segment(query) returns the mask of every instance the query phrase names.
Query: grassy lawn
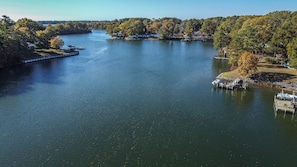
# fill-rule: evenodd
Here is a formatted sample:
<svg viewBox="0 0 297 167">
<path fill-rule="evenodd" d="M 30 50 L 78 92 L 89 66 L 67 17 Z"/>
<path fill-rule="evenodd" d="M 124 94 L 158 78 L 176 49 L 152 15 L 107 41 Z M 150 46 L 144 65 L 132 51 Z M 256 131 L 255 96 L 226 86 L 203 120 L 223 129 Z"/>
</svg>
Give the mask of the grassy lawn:
<svg viewBox="0 0 297 167">
<path fill-rule="evenodd" d="M 35 53 L 41 56 L 45 56 L 58 55 L 64 54 L 67 53 L 63 50 L 59 49 L 35 49 Z"/>
<path fill-rule="evenodd" d="M 240 76 L 237 70 L 232 70 L 234 71 L 230 71 L 222 73 L 220 77 L 225 78 L 233 79 L 240 78 L 244 78 Z"/>
<path fill-rule="evenodd" d="M 67 53 L 65 50 L 57 49 L 35 49 L 33 53 L 29 55 L 27 55 L 26 54 L 25 59 L 32 59 L 42 57 L 55 55 L 59 55 Z"/>
<path fill-rule="evenodd" d="M 269 73 L 273 74 L 277 76 L 278 75 L 284 75 L 284 73 L 287 77 L 282 79 L 284 80 L 282 81 L 286 82 L 297 82 L 297 70 L 290 69 L 282 66 L 279 64 L 271 64 L 267 63 L 263 58 L 261 59 L 260 60 L 258 66 L 258 73 Z"/>
<path fill-rule="evenodd" d="M 265 57 L 261 57 L 258 64 L 258 70 L 256 74 L 257 75 L 265 82 L 266 81 L 276 80 L 284 82 L 297 82 L 297 70 L 295 70 L 287 68 L 284 67 L 279 64 L 274 64 L 268 63 L 265 61 Z M 221 75 L 221 77 L 225 78 L 229 78 L 233 79 L 238 78 L 242 78 L 238 73 L 238 72 L 239 71 L 236 70 L 232 71 L 226 72 Z"/>
</svg>

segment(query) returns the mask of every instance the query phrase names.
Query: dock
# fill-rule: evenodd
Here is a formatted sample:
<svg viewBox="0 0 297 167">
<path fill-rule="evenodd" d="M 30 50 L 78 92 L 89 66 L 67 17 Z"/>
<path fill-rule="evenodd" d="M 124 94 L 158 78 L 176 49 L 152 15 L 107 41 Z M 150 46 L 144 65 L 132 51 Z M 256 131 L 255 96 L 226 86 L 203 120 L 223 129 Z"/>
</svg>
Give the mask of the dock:
<svg viewBox="0 0 297 167">
<path fill-rule="evenodd" d="M 240 79 L 238 78 L 234 80 L 229 80 L 217 78 L 218 79 L 215 79 L 212 83 L 212 85 L 218 88 L 229 89 L 229 90 L 240 89 L 247 89 L 248 85 L 247 81 L 245 80 Z"/>
<path fill-rule="evenodd" d="M 293 94 L 290 94 L 284 93 L 282 90 L 282 92 L 275 95 L 274 98 L 274 108 L 275 114 L 276 116 L 278 112 L 282 111 L 286 115 L 287 112 L 291 113 L 293 117 L 295 115 L 297 108 L 297 96 L 296 96 L 294 91 Z"/>
<path fill-rule="evenodd" d="M 214 59 L 221 60 L 229 60 L 229 58 L 227 57 L 215 56 Z"/>
<path fill-rule="evenodd" d="M 80 53 L 77 51 L 75 51 L 73 52 L 60 55 L 47 56 L 38 58 L 30 59 L 26 60 L 22 60 L 22 63 L 27 64 L 25 63 L 29 63 L 41 61 L 52 59 L 60 58 L 64 57 L 68 57 L 77 55 Z"/>
</svg>

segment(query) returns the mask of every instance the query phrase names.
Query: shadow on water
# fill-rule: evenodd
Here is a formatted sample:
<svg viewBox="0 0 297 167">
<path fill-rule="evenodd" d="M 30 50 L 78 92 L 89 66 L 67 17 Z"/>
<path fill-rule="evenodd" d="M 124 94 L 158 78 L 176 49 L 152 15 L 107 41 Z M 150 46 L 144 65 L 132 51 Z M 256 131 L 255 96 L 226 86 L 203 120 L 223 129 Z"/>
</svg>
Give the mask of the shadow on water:
<svg viewBox="0 0 297 167">
<path fill-rule="evenodd" d="M 63 84 L 63 76 L 65 76 L 65 70 L 64 64 L 65 60 L 59 59 L 51 60 L 47 61 L 21 65 L 0 69 L 0 97 L 12 95 L 17 95 L 25 93 L 33 90 L 34 86 L 33 85 L 37 83 L 54 84 Z M 76 69 L 71 72 L 77 71 Z"/>
<path fill-rule="evenodd" d="M 253 103 L 254 99 L 255 98 L 253 93 L 251 92 L 253 91 L 252 88 L 250 88 L 247 90 L 240 89 L 238 90 L 228 90 L 214 87 L 213 89 L 212 87 L 212 93 L 214 93 L 217 97 L 218 95 L 223 99 L 225 103 L 230 103 L 230 105 L 236 106 L 239 108 L 248 108 Z"/>
<path fill-rule="evenodd" d="M 87 37 L 98 42 L 87 42 L 86 44 L 86 34 L 78 35 L 68 35 L 62 36 L 66 44 L 74 44 L 78 46 L 83 46 L 87 47 L 87 50 L 80 51 L 80 53 L 78 56 L 62 58 L 63 59 L 56 59 L 16 66 L 0 69 L 0 97 L 11 95 L 17 95 L 25 93 L 33 90 L 36 83 L 52 84 L 59 85 L 64 84 L 65 82 L 63 77 L 69 76 L 69 74 L 84 72 L 86 64 L 95 59 L 91 55 L 96 56 L 101 53 L 96 52 L 103 52 L 107 49 L 104 48 L 98 51 L 97 45 L 105 42 L 106 36 L 100 37 L 103 33 L 92 33 L 87 35 Z"/>
<path fill-rule="evenodd" d="M 213 69 L 212 71 L 213 75 L 219 75 L 221 73 L 229 71 L 229 69 L 228 60 L 221 60 L 213 59 L 212 64 L 212 69 Z"/>
</svg>

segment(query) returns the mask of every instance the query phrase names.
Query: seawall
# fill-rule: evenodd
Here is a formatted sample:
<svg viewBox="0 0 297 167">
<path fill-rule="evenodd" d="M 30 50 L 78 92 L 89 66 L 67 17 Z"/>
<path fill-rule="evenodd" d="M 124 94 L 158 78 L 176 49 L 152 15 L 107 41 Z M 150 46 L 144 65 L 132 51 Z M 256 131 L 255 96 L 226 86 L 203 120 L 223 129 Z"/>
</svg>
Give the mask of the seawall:
<svg viewBox="0 0 297 167">
<path fill-rule="evenodd" d="M 80 53 L 77 51 L 75 51 L 73 52 L 60 55 L 47 56 L 38 58 L 24 60 L 20 61 L 25 64 L 28 63 L 36 62 L 41 61 L 52 59 L 67 57 L 78 55 Z"/>
</svg>

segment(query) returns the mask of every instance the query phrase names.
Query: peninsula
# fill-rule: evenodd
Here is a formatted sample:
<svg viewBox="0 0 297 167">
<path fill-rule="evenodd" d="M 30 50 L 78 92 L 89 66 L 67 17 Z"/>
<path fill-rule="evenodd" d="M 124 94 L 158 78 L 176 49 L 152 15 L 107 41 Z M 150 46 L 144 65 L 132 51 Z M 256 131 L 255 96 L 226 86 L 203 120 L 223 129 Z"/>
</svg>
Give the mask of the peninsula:
<svg viewBox="0 0 297 167">
<path fill-rule="evenodd" d="M 283 89 L 289 91 L 297 91 L 297 73 L 296 69 L 289 68 L 285 67 L 280 64 L 272 64 L 268 62 L 267 61 L 267 57 L 261 57 L 257 66 L 257 72 L 250 76 L 247 80 L 249 84 L 278 89 Z M 232 79 L 233 80 L 237 78 L 245 79 L 244 78 L 246 77 L 241 76 L 236 68 L 235 70 L 231 71 L 224 72 L 219 75 L 218 74 L 218 78 L 228 79 Z"/>
</svg>

